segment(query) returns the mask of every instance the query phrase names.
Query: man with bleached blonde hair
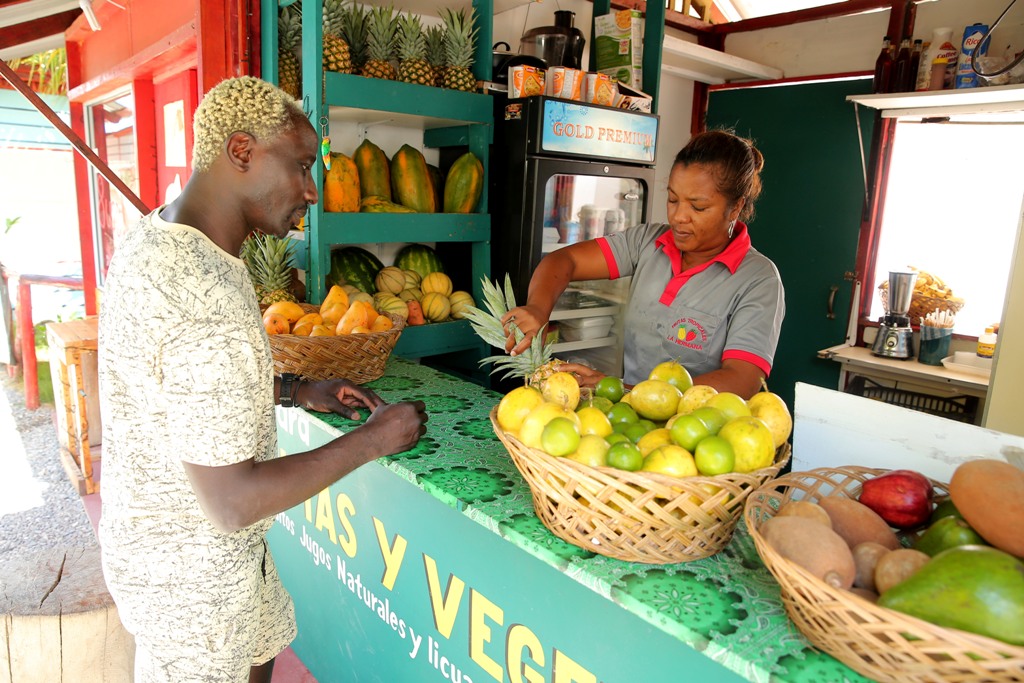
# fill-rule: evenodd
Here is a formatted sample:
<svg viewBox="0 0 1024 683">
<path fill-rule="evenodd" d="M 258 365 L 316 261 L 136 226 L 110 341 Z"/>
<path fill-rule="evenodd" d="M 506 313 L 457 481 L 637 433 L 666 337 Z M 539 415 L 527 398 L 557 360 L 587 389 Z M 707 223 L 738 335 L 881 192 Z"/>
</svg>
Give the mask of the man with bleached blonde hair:
<svg viewBox="0 0 1024 683">
<path fill-rule="evenodd" d="M 417 401 L 387 405 L 373 392 L 345 381 L 305 382 L 292 376 L 277 378 L 251 279 L 239 254 L 243 240 L 254 230 L 283 238 L 319 197 L 310 170 L 318 159 L 319 138 L 296 101 L 271 84 L 248 76 L 220 82 L 204 97 L 195 114 L 193 172 L 179 197 L 149 214 L 118 245 L 108 272 L 99 324 L 100 401 L 104 417 L 103 506 L 100 533 L 105 578 L 125 627 L 136 637 L 135 683 L 269 683 L 275 657 L 296 634 L 293 609 L 264 538 L 275 514 L 294 507 L 369 460 L 410 449 L 425 431 L 424 403 Z M 332 412 L 358 420 L 360 409 L 371 411 L 366 423 L 320 448 L 288 457 L 277 457 L 275 404 Z"/>
</svg>

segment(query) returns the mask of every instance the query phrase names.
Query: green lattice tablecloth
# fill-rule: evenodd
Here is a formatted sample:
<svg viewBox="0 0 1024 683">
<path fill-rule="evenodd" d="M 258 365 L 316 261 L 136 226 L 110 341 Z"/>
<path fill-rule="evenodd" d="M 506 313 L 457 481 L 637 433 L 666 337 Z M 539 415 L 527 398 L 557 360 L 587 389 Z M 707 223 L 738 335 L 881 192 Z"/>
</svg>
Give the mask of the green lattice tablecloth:
<svg viewBox="0 0 1024 683">
<path fill-rule="evenodd" d="M 567 543 L 550 533 L 534 514 L 530 490 L 492 429 L 488 411 L 500 400 L 500 394 L 427 367 L 392 356 L 383 377 L 367 385 L 390 403 L 413 398 L 423 400 L 429 414 L 428 433 L 412 451 L 382 459 L 385 467 L 519 547 L 751 681 L 836 682 L 869 681 L 830 656 L 812 648 L 784 613 L 777 583 L 764 566 L 742 521 L 729 545 L 719 554 L 702 560 L 672 565 L 650 565 L 613 560 Z M 359 424 L 331 414 L 317 414 L 323 422 L 346 432 Z"/>
</svg>

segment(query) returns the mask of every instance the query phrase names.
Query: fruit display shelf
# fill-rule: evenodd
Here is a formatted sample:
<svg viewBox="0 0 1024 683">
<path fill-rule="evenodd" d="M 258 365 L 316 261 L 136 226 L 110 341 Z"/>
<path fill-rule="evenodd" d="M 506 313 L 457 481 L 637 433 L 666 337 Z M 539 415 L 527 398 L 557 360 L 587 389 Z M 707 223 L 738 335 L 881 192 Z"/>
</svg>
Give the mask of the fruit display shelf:
<svg viewBox="0 0 1024 683">
<path fill-rule="evenodd" d="M 368 463 L 303 504 L 281 514 L 268 537 L 278 571 L 294 599 L 300 632 L 292 647 L 318 680 L 353 680 L 430 681 L 459 674 L 464 682 L 508 678 L 525 667 L 552 681 L 551 669 L 574 672 L 574 680 L 628 681 L 676 679 L 678 675 L 716 681 L 867 681 L 837 660 L 812 648 L 785 614 L 777 583 L 762 563 L 742 521 L 723 550 L 703 560 L 654 566 L 612 559 L 561 540 L 545 528 L 533 510 L 530 488 L 493 432 L 489 414 L 500 394 L 392 355 L 383 376 L 367 385 L 387 401 L 424 400 L 429 416 L 426 434 L 411 451 Z M 317 447 L 356 427 L 359 423 L 329 415 L 278 408 L 279 449 L 286 455 Z"/>
</svg>

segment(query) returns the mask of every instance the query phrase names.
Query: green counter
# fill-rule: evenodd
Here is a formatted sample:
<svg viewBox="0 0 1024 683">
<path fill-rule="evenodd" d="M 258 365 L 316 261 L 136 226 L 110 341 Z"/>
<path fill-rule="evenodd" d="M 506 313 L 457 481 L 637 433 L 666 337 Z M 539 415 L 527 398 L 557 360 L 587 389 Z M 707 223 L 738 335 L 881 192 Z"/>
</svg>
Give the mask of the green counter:
<svg viewBox="0 0 1024 683">
<path fill-rule="evenodd" d="M 387 401 L 424 399 L 430 417 L 427 434 L 413 451 L 369 463 L 304 504 L 279 515 L 268 539 L 283 580 L 294 599 L 299 632 L 293 648 L 320 683 L 346 681 L 479 683 L 492 680 L 516 683 L 629 683 L 676 680 L 834 682 L 867 680 L 832 658 L 813 649 L 785 616 L 775 581 L 762 564 L 742 523 L 727 548 L 712 558 L 674 565 L 648 565 L 609 559 L 561 541 L 545 529 L 533 513 L 530 490 L 493 432 L 487 415 L 501 395 L 429 368 L 393 357 L 384 376 L 369 385 Z M 298 453 L 319 446 L 357 425 L 335 416 L 278 408 L 278 435 L 282 454 Z"/>
</svg>

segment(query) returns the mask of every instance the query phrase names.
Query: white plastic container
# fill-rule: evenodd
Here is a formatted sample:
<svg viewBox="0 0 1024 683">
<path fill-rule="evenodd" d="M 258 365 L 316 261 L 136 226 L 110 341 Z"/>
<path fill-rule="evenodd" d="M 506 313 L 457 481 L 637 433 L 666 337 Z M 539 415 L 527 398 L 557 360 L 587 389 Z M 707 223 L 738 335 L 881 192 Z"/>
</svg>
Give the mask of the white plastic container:
<svg viewBox="0 0 1024 683">
<path fill-rule="evenodd" d="M 608 337 L 615 319 L 611 316 L 595 316 L 591 317 L 559 320 L 560 338 L 565 341 L 578 341 Z"/>
<path fill-rule="evenodd" d="M 974 353 L 967 351 L 957 351 L 951 356 L 944 358 L 942 361 L 943 366 L 947 369 L 985 377 L 990 376 L 992 367 L 992 359 L 979 357 Z"/>
</svg>

